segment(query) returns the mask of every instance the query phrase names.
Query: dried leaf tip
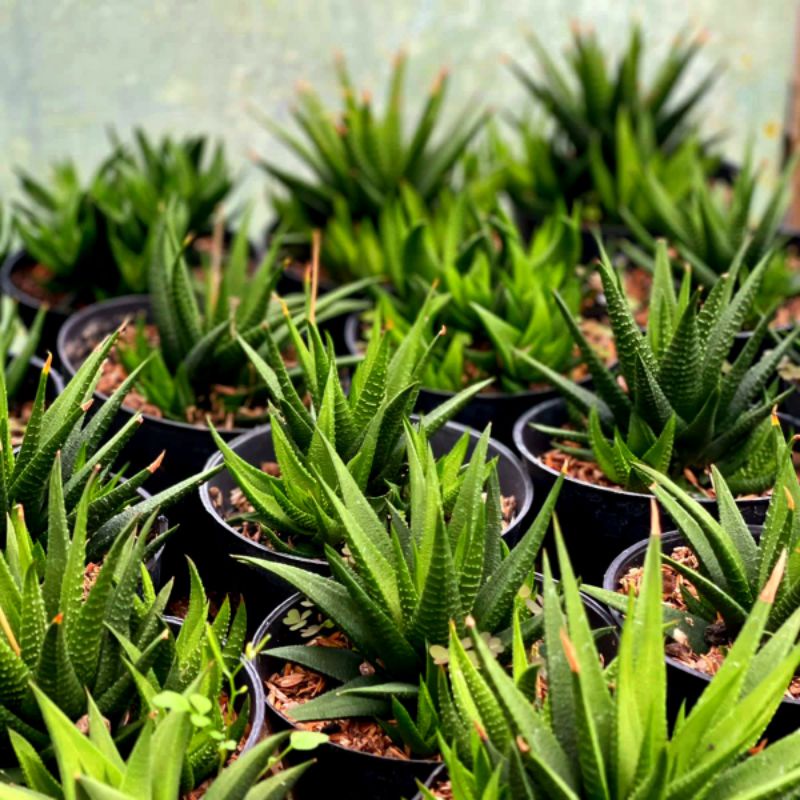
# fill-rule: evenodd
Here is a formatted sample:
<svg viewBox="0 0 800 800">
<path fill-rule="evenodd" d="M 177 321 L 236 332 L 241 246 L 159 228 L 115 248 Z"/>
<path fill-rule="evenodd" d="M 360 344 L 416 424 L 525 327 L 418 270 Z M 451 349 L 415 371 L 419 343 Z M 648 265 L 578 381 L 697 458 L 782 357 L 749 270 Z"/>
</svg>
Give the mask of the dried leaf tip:
<svg viewBox="0 0 800 800">
<path fill-rule="evenodd" d="M 89 411 L 89 410 L 92 406 L 94 402 L 93 398 L 89 400 L 80 406 L 81 410 L 85 413 Z"/>
<path fill-rule="evenodd" d="M 63 621 L 64 616 L 62 612 L 58 612 L 52 620 L 51 624 L 60 625 L 64 622 Z"/>
<path fill-rule="evenodd" d="M 577 652 L 565 628 L 561 628 L 559 634 L 564 652 L 571 671 L 575 674 L 580 674 L 580 666 L 577 655 Z"/>
<path fill-rule="evenodd" d="M 773 406 L 771 413 L 771 423 L 773 427 L 780 427 L 780 421 L 778 415 L 777 406 Z"/>
<path fill-rule="evenodd" d="M 530 747 L 525 739 L 519 734 L 516 738 L 516 742 L 517 746 L 521 753 L 525 754 L 530 752 Z"/>
<path fill-rule="evenodd" d="M 794 512 L 796 508 L 795 500 L 788 487 L 785 486 L 783 487 L 786 499 L 787 505 L 790 511 Z"/>
<path fill-rule="evenodd" d="M 475 618 L 471 615 L 467 615 L 465 619 L 465 627 L 473 630 L 476 626 L 476 622 Z"/>
<path fill-rule="evenodd" d="M 320 229 L 314 229 L 312 233 L 312 252 L 311 275 L 311 292 L 309 314 L 309 320 L 312 325 L 316 324 L 316 309 L 319 279 L 320 257 L 322 234 Z"/>
<path fill-rule="evenodd" d="M 432 84 L 431 89 L 431 94 L 437 94 L 442 90 L 443 86 L 449 75 L 449 69 L 446 67 L 442 67 L 439 71 Z"/>
<path fill-rule="evenodd" d="M 654 537 L 660 538 L 662 533 L 659 510 L 655 498 L 651 498 L 650 502 L 651 520 L 650 535 Z"/>
<path fill-rule="evenodd" d="M 441 336 L 445 336 L 447 333 L 447 326 L 443 324 L 442 325 L 439 332 L 440 337 Z"/>
<path fill-rule="evenodd" d="M 788 556 L 787 550 L 784 548 L 781 553 L 769 578 L 759 596 L 759 600 L 770 604 L 774 602 L 777 592 L 785 570 Z"/>
<path fill-rule="evenodd" d="M 43 367 L 42 372 L 45 376 L 49 375 L 51 370 L 52 362 L 53 357 L 51 352 L 48 351 L 46 360 Z"/>
<path fill-rule="evenodd" d="M 152 474 L 158 470 L 162 463 L 165 456 L 166 451 L 162 450 L 155 460 L 146 468 Z"/>
</svg>

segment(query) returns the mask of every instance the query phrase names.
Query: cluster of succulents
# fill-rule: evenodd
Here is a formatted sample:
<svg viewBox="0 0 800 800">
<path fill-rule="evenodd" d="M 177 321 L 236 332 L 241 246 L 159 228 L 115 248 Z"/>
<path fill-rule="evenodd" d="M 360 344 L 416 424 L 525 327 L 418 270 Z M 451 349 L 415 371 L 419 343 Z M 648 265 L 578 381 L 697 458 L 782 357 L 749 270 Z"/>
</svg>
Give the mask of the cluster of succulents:
<svg viewBox="0 0 800 800">
<path fill-rule="evenodd" d="M 259 162 L 280 191 L 270 199 L 277 218 L 265 240 L 254 228 L 254 207 L 246 204 L 233 233 L 223 212 L 234 184 L 223 148 L 203 136 L 119 139 L 87 182 L 70 161 L 56 165 L 47 181 L 20 174 L 21 199 L 0 217 L 0 246 L 14 290 L 37 283 L 20 306 L 3 296 L 0 314 L 0 798 L 280 800 L 297 787 L 307 795 L 475 800 L 795 797 L 800 786 L 800 483 L 793 448 L 799 423 L 782 412 L 793 391 L 781 378 L 798 351 L 793 305 L 800 293 L 794 254 L 783 225 L 796 164 L 790 159 L 762 205 L 751 149 L 738 170 L 726 169 L 700 114 L 718 70 L 691 81 L 702 39 L 683 34 L 654 66 L 638 26 L 613 65 L 596 33 L 576 25 L 564 67 L 533 37 L 536 66 L 509 65 L 526 90 L 511 136 L 474 102 L 448 120 L 448 73 L 440 73 L 411 123 L 406 107 L 408 57 L 397 56 L 382 109 L 356 87 L 342 57 L 335 64 L 342 105 L 331 111 L 316 90 L 302 86 L 288 127 L 264 122 L 306 174 L 289 169 L 278 149 Z M 53 357 L 48 304 L 70 312 Z"/>
</svg>

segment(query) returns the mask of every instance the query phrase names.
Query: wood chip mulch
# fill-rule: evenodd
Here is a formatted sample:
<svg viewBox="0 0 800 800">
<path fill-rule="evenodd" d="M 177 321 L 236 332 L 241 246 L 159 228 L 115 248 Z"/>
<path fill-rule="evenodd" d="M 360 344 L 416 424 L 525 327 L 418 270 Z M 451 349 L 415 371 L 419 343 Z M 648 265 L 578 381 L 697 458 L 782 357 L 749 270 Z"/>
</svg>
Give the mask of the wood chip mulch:
<svg viewBox="0 0 800 800">
<path fill-rule="evenodd" d="M 580 459 L 554 448 L 542 454 L 540 458 L 543 464 L 558 472 L 566 471 L 567 476 L 598 486 L 620 490 L 623 488 L 609 480 L 596 463 Z M 568 445 L 575 445 L 575 443 L 563 442 Z"/>
<path fill-rule="evenodd" d="M 377 722 L 368 718 L 354 718 L 352 719 L 326 720 L 313 722 L 293 723 L 299 729 L 328 733 L 331 742 L 347 748 L 375 755 L 404 760 L 411 759 L 411 750 L 397 746 Z M 287 662 L 281 671 L 273 674 L 264 681 L 267 692 L 267 702 L 291 719 L 291 709 L 323 694 L 330 686 L 326 677 L 296 664 Z M 309 641 L 309 645 L 345 648 L 350 646 L 345 636 L 338 631 L 326 636 L 317 636 Z M 362 667 L 364 674 L 373 669 L 370 665 L 365 663 Z"/>
<path fill-rule="evenodd" d="M 454 796 L 451 782 L 447 780 L 437 782 L 431 789 L 432 794 L 439 800 L 454 800 Z"/>
</svg>

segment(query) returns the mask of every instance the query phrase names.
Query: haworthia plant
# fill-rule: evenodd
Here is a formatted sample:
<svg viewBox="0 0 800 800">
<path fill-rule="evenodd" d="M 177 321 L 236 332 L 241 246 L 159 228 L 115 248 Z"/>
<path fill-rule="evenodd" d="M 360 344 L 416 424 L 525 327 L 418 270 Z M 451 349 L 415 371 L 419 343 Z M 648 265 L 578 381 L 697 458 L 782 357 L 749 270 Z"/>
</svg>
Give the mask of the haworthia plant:
<svg viewBox="0 0 800 800">
<path fill-rule="evenodd" d="M 161 464 L 163 454 L 147 467 L 123 480 L 114 465 L 127 442 L 135 435 L 141 421 L 141 414 L 135 414 L 115 435 L 106 435 L 136 375 L 125 381 L 91 418 L 87 420 L 87 412 L 92 406 L 92 394 L 100 377 L 104 359 L 118 337 L 116 332 L 99 345 L 79 368 L 62 393 L 50 404 L 46 399 L 50 358 L 42 370 L 29 420 L 19 448 L 12 448 L 7 392 L 0 382 L 0 444 L 4 456 L 0 460 L 0 533 L 5 534 L 8 516 L 15 505 L 24 505 L 26 522 L 34 538 L 44 536 L 47 527 L 48 477 L 57 453 L 61 458 L 62 490 L 66 511 L 71 522 L 76 518 L 78 502 L 89 484 L 91 489 L 86 524 L 89 538 L 88 551 L 91 558 L 100 557 L 136 515 L 143 516 L 176 502 L 190 493 L 218 470 L 213 470 L 190 477 L 144 500 L 138 490 Z"/>
<path fill-rule="evenodd" d="M 794 644 L 800 627 L 800 614 L 795 614 L 765 646 L 761 642 L 786 563 L 784 554 L 764 585 L 722 666 L 691 709 L 682 711 L 671 733 L 666 722 L 667 681 L 661 613 L 662 579 L 659 535 L 650 538 L 639 599 L 630 598 L 617 658 L 605 668 L 597 651 L 563 543 L 558 539 L 561 587 L 565 597 L 565 611 L 556 597 L 552 578 L 546 574 L 544 599 L 546 699 L 531 693 L 525 652 L 518 650 L 522 681 L 499 665 L 472 620 L 467 625 L 474 660 L 467 658 L 459 631 L 451 633 L 449 673 L 455 723 L 443 735 L 458 746 L 445 749 L 455 799 L 475 798 L 471 790 L 476 785 L 498 786 L 495 798 L 549 797 L 576 800 L 582 797 L 615 798 L 762 798 L 795 796 L 800 785 L 800 732 L 767 746 L 757 746 L 800 662 L 800 646 Z M 478 728 L 483 742 L 469 741 L 469 731 Z"/>
<path fill-rule="evenodd" d="M 330 336 L 325 344 L 318 328 L 312 321 L 307 324 L 305 340 L 290 316 L 286 321 L 309 403 L 300 395 L 276 347 L 268 340 L 266 358 L 262 358 L 243 338 L 239 341 L 266 385 L 273 406 L 271 435 L 280 476 L 275 477 L 248 463 L 214 432 L 214 436 L 230 473 L 255 510 L 255 516 L 273 547 L 305 555 L 320 555 L 322 544 L 340 544 L 345 534 L 327 494 L 323 480 L 332 477 L 324 443 L 327 439 L 345 465 L 353 481 L 371 500 L 380 502 L 393 487 L 403 486 L 406 460 L 406 438 L 403 426 L 414 409 L 422 375 L 435 343 L 426 345 L 423 336 L 429 305 L 424 304 L 412 329 L 397 347 L 381 332 L 378 318 L 365 357 L 352 373 L 348 393 L 338 370 Z M 420 425 L 428 437 L 434 434 L 488 382 L 482 382 L 464 390 L 421 419 Z M 290 547 L 286 540 L 287 535 L 295 539 Z"/>
<path fill-rule="evenodd" d="M 33 688 L 47 730 L 58 769 L 59 779 L 53 777 L 36 749 L 19 734 L 11 733 L 26 788 L 0 783 L 0 800 L 25 800 L 29 798 L 63 798 L 70 800 L 86 797 L 90 800 L 179 800 L 186 792 L 184 778 L 187 766 L 187 749 L 194 737 L 208 735 L 211 721 L 204 710 L 206 697 L 196 681 L 179 694 L 159 694 L 155 697 L 168 703 L 168 708 L 160 707 L 143 719 L 132 745 L 121 748 L 106 727 L 106 719 L 92 697 L 88 696 L 87 733 L 83 733 L 45 693 Z M 308 761 L 272 774 L 266 774 L 293 750 L 306 751 L 327 740 L 325 734 L 287 731 L 267 737 L 219 771 L 202 794 L 208 800 L 282 800 L 313 762 Z"/>
<path fill-rule="evenodd" d="M 786 549 L 790 555 L 783 580 L 779 584 L 766 628 L 773 633 L 800 607 L 800 553 L 797 546 L 800 535 L 800 485 L 792 458 L 791 443 L 784 440 L 778 419 L 774 418 L 770 445 L 776 454 L 778 469 L 763 527 L 758 538 L 754 536 L 744 519 L 725 480 L 716 467 L 711 468 L 712 484 L 718 505 L 719 519 L 711 514 L 688 493 L 666 476 L 644 465 L 635 467 L 652 483 L 651 489 L 674 521 L 698 561 L 697 570 L 666 555 L 662 560 L 691 584 L 694 590 L 682 589 L 681 595 L 686 606 L 686 611 L 665 610 L 672 623 L 683 631 L 700 652 L 705 652 L 709 646 L 704 634 L 709 625 L 715 625 L 715 639 L 733 638 L 744 623 L 757 600 L 761 588 Z M 625 604 L 619 596 L 604 591 L 603 599 L 623 611 Z"/>
<path fill-rule="evenodd" d="M 587 342 L 563 302 L 556 298 L 593 377 L 594 391 L 581 387 L 521 351 L 518 356 L 536 365 L 583 416 L 577 430 L 563 431 L 542 428 L 558 438 L 587 445 L 567 450 L 596 462 L 610 480 L 627 488 L 642 489 L 646 486 L 632 464 L 638 460 L 681 481 L 690 470 L 698 483 L 706 480 L 702 470 L 714 463 L 735 494 L 760 493 L 774 482 L 776 467 L 771 441 L 769 417 L 772 407 L 788 395 L 775 389 L 776 366 L 796 337 L 796 332 L 775 348 L 758 357 L 770 318 L 764 314 L 741 352 L 728 363 L 735 337 L 751 311 L 770 257 L 764 257 L 736 290 L 742 265 L 741 250 L 727 275 L 720 279 L 702 303 L 699 292 L 690 295 L 690 277 L 687 272 L 677 295 L 664 243 L 658 250 L 647 334 L 643 335 L 636 323 L 618 278 L 604 251 L 598 265 L 619 360 L 619 371 L 625 385 L 605 366 Z"/>
<path fill-rule="evenodd" d="M 429 646 L 447 644 L 449 624 L 455 619 L 463 635 L 465 614 L 473 616 L 482 632 L 508 639 L 517 593 L 531 581 L 534 562 L 546 533 L 561 482 L 551 492 L 531 527 L 511 552 L 503 545 L 500 490 L 494 466 L 486 475 L 488 430 L 481 436 L 452 500 L 443 494 L 443 481 L 427 440 L 406 423 L 406 435 L 413 444 L 409 451 L 409 499 L 406 512 L 390 506 L 390 525 L 375 512 L 329 441 L 323 440 L 327 495 L 342 525 L 349 559 L 330 547 L 325 548 L 332 575 L 326 578 L 293 566 L 257 559 L 249 561 L 297 588 L 348 637 L 353 649 L 338 650 L 317 646 L 287 646 L 267 651 L 270 655 L 302 664 L 343 684 L 291 711 L 291 716 L 299 721 L 367 715 L 397 720 L 392 732 L 421 754 L 435 750 L 435 735 L 439 722 L 435 675 L 431 681 Z M 375 668 L 367 677 L 358 668 L 365 658 Z M 537 622 L 531 616 L 524 625 L 529 637 Z M 416 701 L 418 718 L 413 719 L 407 705 Z"/>
<path fill-rule="evenodd" d="M 66 304 L 88 286 L 94 287 L 99 295 L 116 288 L 119 276 L 114 268 L 105 234 L 105 222 L 95 194 L 107 179 L 108 162 L 103 163 L 88 182 L 82 182 L 75 163 L 66 161 L 53 166 L 48 181 L 38 181 L 24 172 L 17 173 L 23 198 L 14 205 L 14 227 L 28 255 L 52 273 L 49 284 L 52 289 L 67 293 Z M 94 292 L 90 290 L 88 296 L 93 296 Z"/>
<path fill-rule="evenodd" d="M 404 291 L 381 294 L 378 303 L 392 335 L 401 341 L 414 321 L 425 293 L 436 287 L 441 294 L 430 318 L 428 336 L 445 325 L 445 346 L 438 348 L 422 378 L 425 387 L 454 392 L 473 381 L 486 377 L 496 377 L 496 389 L 507 392 L 530 391 L 532 384 L 543 382 L 543 375 L 515 354 L 520 348 L 562 373 L 575 364 L 573 340 L 568 326 L 552 302 L 552 292 L 558 291 L 574 316 L 579 312 L 585 282 L 578 265 L 581 255 L 578 208 L 570 216 L 558 215 L 546 219 L 526 245 L 517 229 L 499 208 L 490 217 L 468 211 L 462 198 L 444 221 L 444 233 L 423 222 L 413 227 L 402 241 L 403 274 L 414 277 Z"/>
<path fill-rule="evenodd" d="M 727 187 L 710 182 L 698 164 L 693 164 L 688 171 L 691 189 L 686 197 L 673 198 L 655 174 L 647 173 L 645 182 L 646 192 L 651 208 L 655 210 L 655 220 L 641 220 L 633 209 L 624 209 L 624 218 L 644 250 L 628 245 L 625 250 L 636 260 L 650 268 L 657 245 L 653 230 L 666 237 L 679 256 L 675 261 L 675 269 L 682 269 L 683 261 L 691 264 L 694 282 L 709 288 L 726 272 L 740 251 L 744 270 L 752 269 L 768 255 L 770 260 L 758 298 L 758 310 L 767 311 L 771 301 L 780 301 L 800 291 L 800 281 L 793 275 L 780 228 L 791 198 L 791 181 L 798 162 L 795 158 L 785 167 L 776 185 L 771 189 L 761 212 L 756 211 L 756 197 L 760 174 L 754 166 L 752 147 L 747 151 L 740 171 Z"/>
<path fill-rule="evenodd" d="M 57 455 L 49 479 L 47 550 L 30 535 L 21 505 L 11 509 L 4 550 L 0 556 L 0 671 L 3 677 L 0 693 L 0 716 L 6 736 L 14 730 L 39 749 L 49 742 L 34 695 L 32 681 L 74 722 L 87 712 L 86 690 L 91 691 L 101 712 L 115 726 L 120 723 L 136 693 L 135 682 L 123 659 L 124 655 L 145 673 L 166 645 L 162 615 L 171 585 L 142 603 L 135 596 L 154 515 L 150 517 L 137 535 L 133 522 L 117 537 L 94 578 L 86 573 L 91 486 L 82 489 L 73 524 L 68 521 L 61 475 L 61 459 Z M 8 753 L 7 740 L 0 747 Z"/>
<path fill-rule="evenodd" d="M 79 501 L 87 485 L 91 485 L 86 523 L 89 538 L 88 551 L 92 558 L 99 557 L 134 518 L 168 506 L 193 491 L 217 470 L 192 476 L 144 500 L 137 491 L 162 462 L 163 454 L 152 464 L 123 480 L 114 465 L 126 444 L 136 432 L 142 417 L 136 413 L 116 434 L 108 435 L 112 422 L 135 378 L 135 373 L 88 420 L 87 413 L 93 404 L 92 395 L 101 374 L 104 360 L 118 337 L 116 332 L 99 345 L 79 368 L 62 393 L 49 404 L 46 398 L 50 358 L 42 370 L 26 430 L 18 449 L 12 447 L 7 391 L 0 381 L 0 445 L 3 454 L 0 460 L 0 533 L 5 533 L 8 515 L 16 505 L 24 506 L 26 522 L 34 537 L 44 536 L 47 527 L 48 477 L 57 453 L 61 456 L 62 492 L 69 520 L 74 522 Z"/>
<path fill-rule="evenodd" d="M 141 321 L 133 344 L 119 347 L 120 358 L 129 372 L 138 371 L 136 384 L 140 391 L 169 418 L 186 421 L 188 409 L 209 403 L 213 387 L 222 384 L 232 388 L 220 400 L 237 421 L 255 422 L 253 415 L 241 411 L 241 407 L 249 404 L 259 388 L 248 368 L 248 357 L 237 342 L 237 336 L 255 348 L 284 346 L 288 338 L 282 306 L 272 298 L 282 270 L 277 260 L 279 242 L 269 250 L 254 271 L 250 269 L 247 216 L 238 232 L 224 261 L 221 253 L 216 253 L 207 267 L 199 299 L 196 294 L 191 271 L 184 252 L 188 239 L 181 245 L 178 238 L 185 225 L 180 208 L 170 205 L 158 223 L 159 232 L 150 263 L 148 281 L 153 322 L 158 332 L 159 343 L 154 352 Z M 319 322 L 361 308 L 362 304 L 346 298 L 366 285 L 356 284 L 323 297 L 315 304 Z M 304 296 L 298 295 L 286 300 L 287 305 L 294 314 L 301 313 L 308 302 Z"/>
<path fill-rule="evenodd" d="M 703 46 L 700 38 L 680 35 L 663 60 L 655 67 L 650 84 L 641 81 L 644 40 L 640 26 L 632 26 L 627 47 L 613 68 L 609 68 L 607 55 L 593 30 L 574 25 L 566 72 L 554 61 L 538 37 L 529 38 L 539 69 L 536 73 L 511 60 L 510 67 L 535 102 L 541 116 L 530 115 L 516 119 L 524 150 L 522 160 L 512 159 L 509 171 L 509 191 L 517 204 L 535 213 L 550 212 L 556 203 L 583 201 L 587 216 L 619 221 L 623 207 L 647 205 L 643 190 L 642 172 L 646 167 L 663 177 L 675 197 L 681 197 L 686 188 L 686 161 L 694 158 L 698 108 L 715 81 L 717 70 L 710 71 L 690 90 L 683 89 L 689 66 Z M 702 159 L 707 174 L 715 166 L 714 159 Z"/>
<path fill-rule="evenodd" d="M 404 184 L 412 187 L 426 205 L 434 204 L 440 192 L 451 184 L 453 171 L 466 148 L 485 120 L 485 114 L 468 104 L 445 129 L 441 120 L 449 77 L 443 71 L 437 78 L 414 125 L 409 129 L 403 94 L 407 63 L 406 55 L 400 54 L 395 61 L 382 118 L 376 114 L 369 93 L 358 96 L 343 59 L 337 57 L 336 70 L 344 101 L 340 113 L 332 114 L 310 87 L 301 88 L 293 115 L 300 137 L 266 119 L 265 124 L 312 173 L 311 179 L 289 171 L 273 162 L 265 161 L 261 164 L 286 190 L 287 196 L 275 202 L 284 223 L 293 230 L 306 230 L 311 226 L 322 227 L 337 214 L 337 205 L 346 204 L 351 220 L 377 222 L 388 202 L 398 197 Z M 333 249 L 331 265 L 335 277 L 343 279 L 358 274 L 356 265 L 337 260 Z M 323 263 L 327 264 L 327 253 L 323 250 Z"/>
</svg>

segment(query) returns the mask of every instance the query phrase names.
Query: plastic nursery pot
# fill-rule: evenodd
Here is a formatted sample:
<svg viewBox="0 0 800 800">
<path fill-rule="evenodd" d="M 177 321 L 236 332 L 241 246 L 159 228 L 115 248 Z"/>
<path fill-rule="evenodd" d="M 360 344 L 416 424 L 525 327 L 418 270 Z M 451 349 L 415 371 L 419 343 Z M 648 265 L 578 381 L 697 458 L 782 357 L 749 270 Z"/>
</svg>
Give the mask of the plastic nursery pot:
<svg viewBox="0 0 800 800">
<path fill-rule="evenodd" d="M 24 288 L 21 277 L 36 266 L 34 260 L 24 251 L 18 251 L 9 255 L 0 268 L 0 288 L 3 294 L 12 298 L 18 302 L 20 316 L 26 325 L 30 326 L 45 301 Z M 73 310 L 67 303 L 51 304 L 44 321 L 40 346 L 43 351 L 56 352 L 58 332 Z"/>
<path fill-rule="evenodd" d="M 492 437 L 508 445 L 513 445 L 513 427 L 516 420 L 530 408 L 557 397 L 558 393 L 552 387 L 516 393 L 483 392 L 472 398 L 468 403 L 453 419 L 471 428 L 481 431 L 491 422 L 492 428 Z M 431 411 L 454 396 L 456 392 L 421 387 L 416 405 L 416 410 L 423 413 Z M 346 346 L 349 353 L 356 355 L 362 352 L 360 332 L 361 328 L 361 320 L 358 312 L 347 316 L 344 333 Z M 581 385 L 590 385 L 590 376 L 580 381 Z"/>
<path fill-rule="evenodd" d="M 250 700 L 249 717 L 249 731 L 241 748 L 238 753 L 243 753 L 249 750 L 268 734 L 266 727 L 266 702 L 263 682 L 256 664 L 243 655 L 239 658 L 242 666 L 236 676 L 236 682 L 238 687 L 246 686 Z M 177 635 L 184 621 L 177 617 L 167 615 L 162 617 L 174 634 Z"/>
<path fill-rule="evenodd" d="M 185 422 L 163 419 L 144 412 L 144 422 L 125 448 L 123 459 L 129 462 L 131 470 L 145 468 L 163 451 L 167 451 L 163 464 L 148 482 L 150 488 L 160 490 L 201 471 L 204 463 L 216 449 L 208 429 Z M 148 297 L 142 294 L 117 298 L 91 305 L 72 315 L 62 327 L 58 337 L 58 352 L 65 372 L 70 378 L 93 349 L 104 337 L 118 328 L 126 320 L 133 321 L 142 313 L 150 321 L 150 306 Z M 137 411 L 123 406 L 117 416 L 116 424 L 119 428 Z M 226 439 L 232 439 L 246 432 L 247 428 L 235 427 L 218 431 Z M 95 391 L 95 398 L 102 403 L 109 396 Z"/>
<path fill-rule="evenodd" d="M 340 789 L 342 795 L 355 800 L 394 800 L 400 797 L 413 797 L 418 788 L 417 780 L 431 787 L 434 775 L 443 774 L 441 762 L 419 759 L 401 759 L 379 756 L 344 747 L 329 741 L 314 752 L 318 763 L 308 775 L 303 792 L 299 796 L 300 800 L 323 797 L 333 785 L 342 786 L 343 775 L 347 786 Z M 309 643 L 299 632 L 282 623 L 288 611 L 297 607 L 304 600 L 299 592 L 281 603 L 263 622 L 253 639 L 258 642 L 269 636 L 267 648 Z M 602 605 L 588 597 L 582 596 L 592 628 L 596 630 L 608 628 L 613 630 L 600 638 L 598 648 L 607 664 L 616 655 L 618 639 L 613 629 L 613 622 Z M 266 698 L 268 724 L 271 730 L 281 730 L 292 727 L 296 724 Z M 285 662 L 262 652 L 257 659 L 258 670 L 263 681 L 283 669 Z"/>
<path fill-rule="evenodd" d="M 424 759 L 406 759 L 392 758 L 366 753 L 329 742 L 317 748 L 314 753 L 316 764 L 304 777 L 304 784 L 296 795 L 299 800 L 314 800 L 331 794 L 331 787 L 338 787 L 333 795 L 355 800 L 395 800 L 402 797 L 412 797 L 417 790 L 417 780 L 424 782 L 439 765 L 436 761 Z M 297 633 L 281 622 L 288 612 L 302 601 L 301 594 L 294 594 L 275 608 L 258 629 L 253 641 L 259 642 L 269 635 L 269 648 L 292 644 L 308 643 Z M 292 728 L 294 723 L 266 700 L 267 725 L 274 732 Z M 256 664 L 262 683 L 285 665 L 280 660 L 260 653 Z M 292 753 L 288 758 L 289 763 L 296 755 Z M 301 752 L 296 759 L 304 760 Z"/>
<path fill-rule="evenodd" d="M 556 508 L 574 568 L 586 582 L 599 583 L 612 555 L 640 540 L 644 531 L 649 531 L 651 495 L 596 485 L 567 476 L 564 481 Z M 539 508 L 559 473 L 542 462 L 541 456 L 552 447 L 550 437 L 530 427 L 534 423 L 561 428 L 567 421 L 566 405 L 562 397 L 535 407 L 518 419 L 514 427 L 514 443 L 528 468 L 534 485 L 534 512 Z M 748 523 L 759 524 L 763 522 L 769 500 L 768 496 L 738 501 L 738 505 Z M 716 501 L 698 497 L 699 502 L 716 515 Z M 783 423 L 792 424 L 791 418 L 782 417 Z"/>
<path fill-rule="evenodd" d="M 424 783 L 424 787 L 429 790 L 434 790 L 441 784 L 449 780 L 449 775 L 447 765 L 443 763 L 435 769 Z M 424 796 L 421 790 L 414 795 L 413 800 L 424 800 Z"/>
<path fill-rule="evenodd" d="M 209 534 L 214 537 L 210 547 L 217 556 L 214 567 L 218 580 L 245 595 L 249 610 L 253 608 L 254 616 L 263 616 L 294 591 L 292 587 L 266 572 L 234 560 L 233 556 L 247 556 L 294 565 L 315 573 L 328 575 L 328 563 L 323 558 L 310 558 L 277 551 L 246 537 L 227 522 L 223 515 L 230 510 L 228 497 L 236 485 L 228 470 L 222 470 L 200 489 L 200 498 L 206 514 L 205 519 Z M 504 539 L 512 547 L 525 531 L 533 503 L 533 491 L 531 482 L 523 466 L 510 450 L 500 443 L 490 439 L 488 458 L 498 457 L 498 474 L 501 492 L 506 497 L 515 497 L 517 505 L 515 515 L 504 533 Z M 265 426 L 244 434 L 231 443 L 232 449 L 249 463 L 256 465 L 275 461 L 270 426 Z M 461 435 L 469 429 L 455 423 L 448 423 L 432 437 L 431 442 L 435 455 L 440 456 L 449 451 Z M 210 468 L 223 462 L 222 453 L 216 453 L 207 461 L 206 468 Z M 471 440 L 468 452 L 472 452 L 479 437 L 475 431 L 469 431 Z M 222 514 L 212 500 L 214 496 L 222 499 Z"/>
<path fill-rule="evenodd" d="M 688 711 L 697 700 L 713 677 L 690 667 L 671 656 L 665 655 L 667 666 L 668 694 L 668 713 L 671 723 L 676 719 L 682 703 L 686 702 Z M 646 538 L 637 542 L 624 550 L 612 561 L 603 578 L 603 588 L 609 591 L 619 591 L 621 578 L 632 568 L 641 567 L 644 563 L 648 542 Z M 800 699 L 784 697 L 765 734 L 772 741 L 796 731 L 800 725 Z M 663 553 L 669 555 L 675 547 L 686 545 L 686 541 L 678 531 L 671 531 L 663 534 L 661 538 L 661 548 Z M 615 610 L 609 610 L 619 626 L 623 624 L 624 616 Z M 760 538 L 762 527 L 750 525 L 750 529 L 756 539 Z"/>
</svg>

